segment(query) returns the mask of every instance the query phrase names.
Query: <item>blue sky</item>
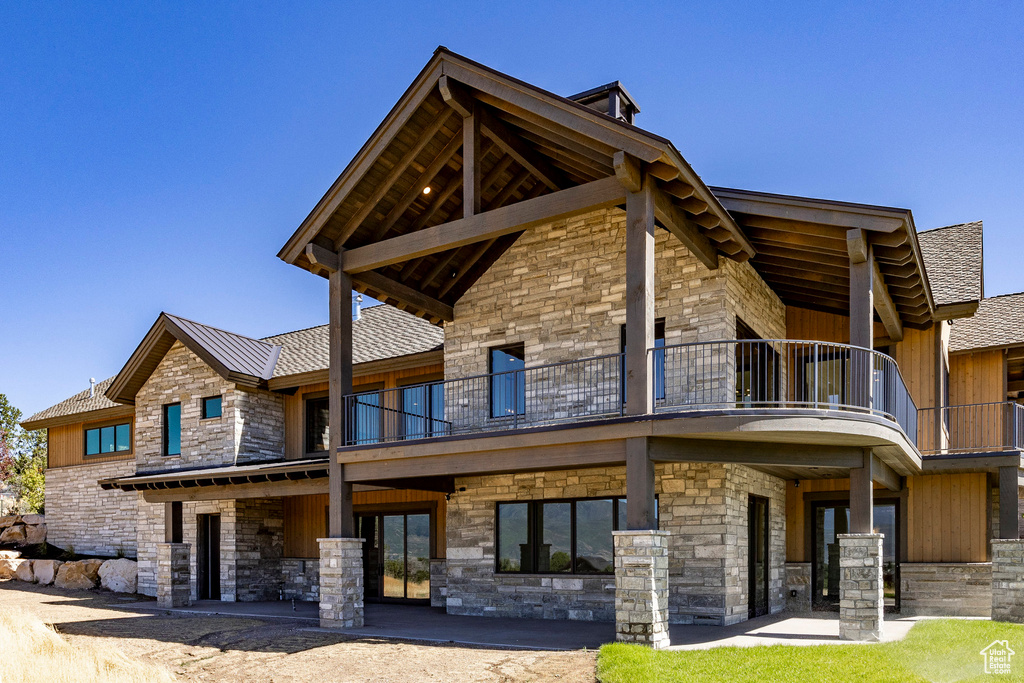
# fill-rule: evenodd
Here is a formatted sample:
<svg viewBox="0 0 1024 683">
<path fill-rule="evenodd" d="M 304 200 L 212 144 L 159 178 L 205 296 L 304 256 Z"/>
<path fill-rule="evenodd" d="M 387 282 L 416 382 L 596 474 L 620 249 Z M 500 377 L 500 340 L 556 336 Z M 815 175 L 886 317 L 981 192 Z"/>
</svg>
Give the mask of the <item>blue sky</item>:
<svg viewBox="0 0 1024 683">
<path fill-rule="evenodd" d="M 1022 290 L 1019 207 L 1024 181 L 1024 4 L 1017 2 L 951 3 L 545 3 L 202 3 L 2 3 L 0 12 L 0 390 L 28 415 L 118 372 L 161 309 L 256 337 L 326 322 L 326 282 L 278 261 L 276 253 L 440 44 L 556 93 L 569 94 L 616 79 L 623 80 L 642 108 L 637 124 L 670 138 L 709 184 L 912 208 L 919 229 L 984 219 L 987 295 Z"/>
</svg>

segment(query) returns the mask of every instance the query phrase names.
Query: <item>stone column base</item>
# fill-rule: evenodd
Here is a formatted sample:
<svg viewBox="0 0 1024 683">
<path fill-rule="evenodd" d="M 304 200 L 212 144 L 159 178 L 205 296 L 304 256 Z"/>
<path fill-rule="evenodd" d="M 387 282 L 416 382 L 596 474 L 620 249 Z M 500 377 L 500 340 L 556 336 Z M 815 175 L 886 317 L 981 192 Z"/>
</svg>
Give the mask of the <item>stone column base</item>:
<svg viewBox="0 0 1024 683">
<path fill-rule="evenodd" d="M 648 645 L 655 649 L 667 647 L 670 643 L 668 628 L 668 531 L 613 531 L 614 546 L 616 641 Z"/>
<path fill-rule="evenodd" d="M 158 606 L 162 608 L 177 608 L 190 606 L 191 600 L 190 544 L 184 543 L 158 543 L 157 548 L 157 589 L 156 594 Z"/>
<path fill-rule="evenodd" d="M 364 624 L 364 580 L 362 554 L 363 538 L 322 538 L 318 540 L 320 551 L 320 624 L 322 628 L 361 628 Z"/>
<path fill-rule="evenodd" d="M 882 634 L 884 605 L 882 563 L 882 547 L 884 535 L 880 534 L 838 534 L 840 550 L 840 639 L 855 641 L 880 641 Z"/>
<path fill-rule="evenodd" d="M 992 620 L 1020 623 L 1024 623 L 1024 540 L 1012 539 L 991 539 L 992 565 Z"/>
</svg>

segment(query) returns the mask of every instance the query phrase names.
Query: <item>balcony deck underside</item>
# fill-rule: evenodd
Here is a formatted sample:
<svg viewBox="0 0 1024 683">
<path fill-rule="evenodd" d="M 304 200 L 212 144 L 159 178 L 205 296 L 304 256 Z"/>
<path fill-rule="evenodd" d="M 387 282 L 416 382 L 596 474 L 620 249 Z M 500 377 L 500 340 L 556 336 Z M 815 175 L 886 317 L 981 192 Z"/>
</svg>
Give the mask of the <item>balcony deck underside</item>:
<svg viewBox="0 0 1024 683">
<path fill-rule="evenodd" d="M 347 481 L 380 484 L 413 477 L 460 476 L 585 467 L 624 465 L 626 438 L 649 437 L 651 458 L 657 462 L 726 462 L 744 464 L 787 479 L 847 477 L 850 468 L 862 466 L 866 448 L 899 476 L 921 473 L 921 457 L 899 426 L 889 420 L 869 414 L 807 409 L 733 411 L 661 414 L 522 429 L 514 432 L 487 433 L 344 447 L 337 452 Z"/>
</svg>

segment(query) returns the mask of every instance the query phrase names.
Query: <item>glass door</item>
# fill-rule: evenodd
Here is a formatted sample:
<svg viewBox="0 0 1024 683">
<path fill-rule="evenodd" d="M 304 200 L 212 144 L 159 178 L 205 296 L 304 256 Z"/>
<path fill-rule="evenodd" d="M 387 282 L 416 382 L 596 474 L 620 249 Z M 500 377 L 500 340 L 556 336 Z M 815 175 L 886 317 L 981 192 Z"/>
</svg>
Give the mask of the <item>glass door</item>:
<svg viewBox="0 0 1024 683">
<path fill-rule="evenodd" d="M 364 555 L 365 597 L 371 599 L 394 601 L 430 601 L 430 570 L 431 522 L 429 513 L 380 513 L 358 516 L 360 534 L 365 540 Z"/>
<path fill-rule="evenodd" d="M 748 509 L 748 617 L 752 618 L 769 614 L 769 531 L 768 498 L 750 495 Z"/>
<path fill-rule="evenodd" d="M 814 524 L 813 537 L 813 584 L 812 601 L 814 609 L 827 610 L 838 610 L 840 597 L 839 544 L 838 536 L 849 532 L 849 503 L 822 502 L 814 504 L 812 518 Z M 899 611 L 899 521 L 898 506 L 896 502 L 878 502 L 873 507 L 874 532 L 884 534 L 883 547 L 883 571 L 884 601 L 887 611 Z"/>
</svg>

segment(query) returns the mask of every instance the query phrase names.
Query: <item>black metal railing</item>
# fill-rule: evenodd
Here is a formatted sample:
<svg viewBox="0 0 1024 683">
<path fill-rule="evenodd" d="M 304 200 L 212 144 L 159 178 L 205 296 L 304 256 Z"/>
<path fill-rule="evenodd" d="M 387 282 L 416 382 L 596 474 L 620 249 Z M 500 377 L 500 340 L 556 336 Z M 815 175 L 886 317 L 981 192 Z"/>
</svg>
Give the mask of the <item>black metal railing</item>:
<svg viewBox="0 0 1024 683">
<path fill-rule="evenodd" d="M 941 407 L 923 408 L 919 411 L 920 418 L 919 449 L 925 455 L 995 452 L 1019 450 L 1024 446 L 1024 406 L 1011 402 L 992 402 Z"/>
<path fill-rule="evenodd" d="M 767 408 L 805 408 L 855 411 L 883 416 L 899 424 L 913 441 L 917 434 L 917 410 L 894 361 L 884 354 L 853 346 L 807 341 L 775 340 L 733 340 L 687 344 L 649 349 L 655 412 L 678 412 Z M 618 353 L 521 369 L 344 396 L 347 419 L 346 445 L 371 444 L 454 435 L 500 431 L 621 416 L 625 409 L 624 354 Z"/>
</svg>

